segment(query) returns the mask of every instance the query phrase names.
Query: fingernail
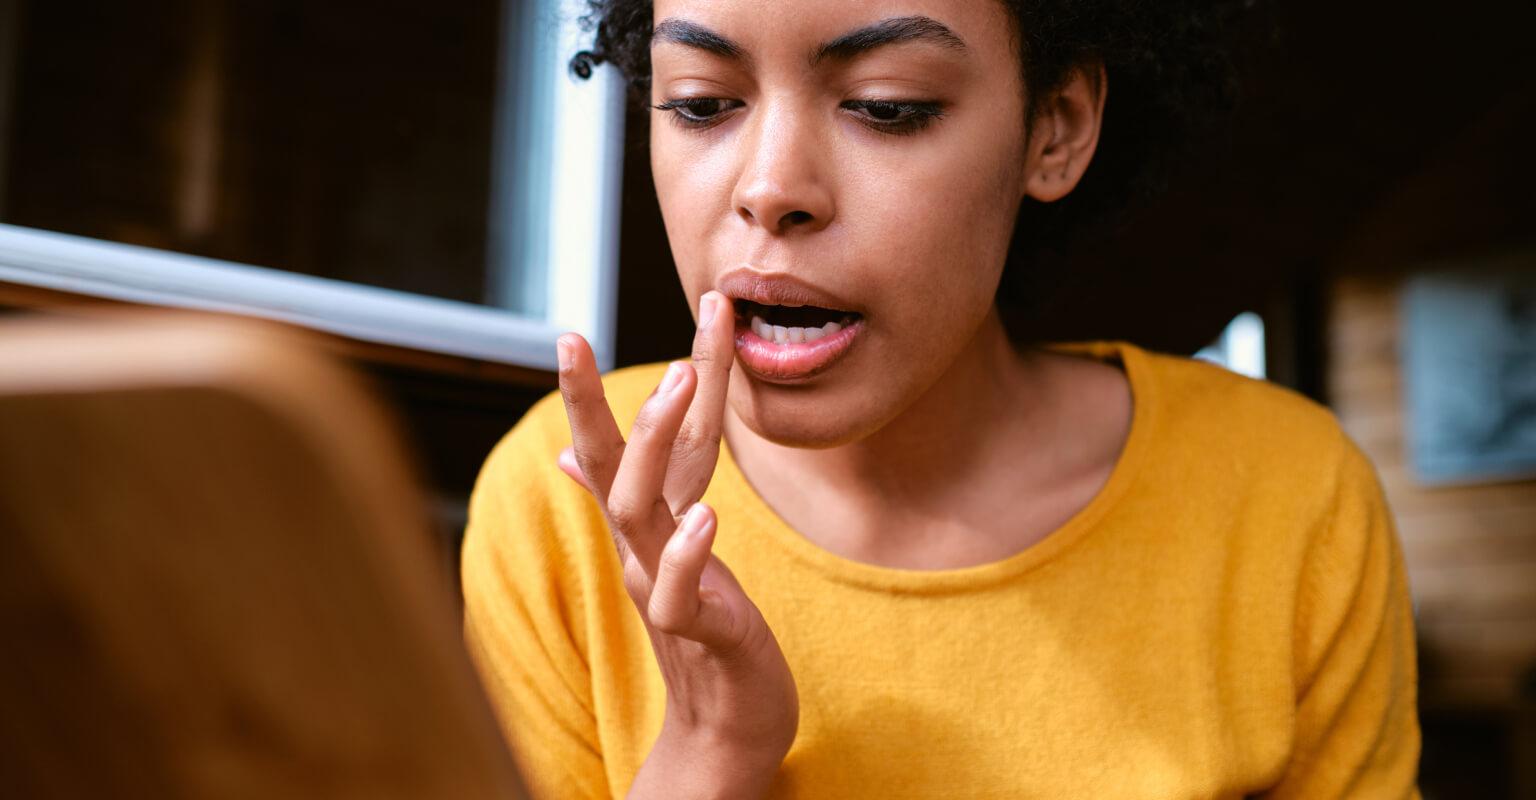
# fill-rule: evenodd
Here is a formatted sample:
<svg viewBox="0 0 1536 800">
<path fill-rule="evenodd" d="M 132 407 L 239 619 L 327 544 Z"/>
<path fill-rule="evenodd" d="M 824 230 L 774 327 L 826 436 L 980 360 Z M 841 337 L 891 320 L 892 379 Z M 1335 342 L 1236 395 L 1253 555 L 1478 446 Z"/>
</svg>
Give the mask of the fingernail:
<svg viewBox="0 0 1536 800">
<path fill-rule="evenodd" d="M 569 348 L 564 339 L 557 339 L 557 360 L 558 366 L 561 371 L 565 371 L 569 369 L 570 365 L 570 355 Z"/>
<path fill-rule="evenodd" d="M 695 538 L 703 534 L 706 528 L 707 514 L 705 506 L 701 503 L 694 503 L 685 514 L 681 524 L 683 534 L 688 537 Z"/>
<path fill-rule="evenodd" d="M 700 316 L 699 327 L 706 327 L 712 320 L 716 312 L 716 305 L 717 301 L 707 293 L 701 298 L 700 305 Z"/>
<path fill-rule="evenodd" d="M 658 388 L 659 393 L 666 393 L 675 388 L 682 378 L 682 370 L 681 365 L 677 362 L 672 362 L 669 366 Z"/>
</svg>

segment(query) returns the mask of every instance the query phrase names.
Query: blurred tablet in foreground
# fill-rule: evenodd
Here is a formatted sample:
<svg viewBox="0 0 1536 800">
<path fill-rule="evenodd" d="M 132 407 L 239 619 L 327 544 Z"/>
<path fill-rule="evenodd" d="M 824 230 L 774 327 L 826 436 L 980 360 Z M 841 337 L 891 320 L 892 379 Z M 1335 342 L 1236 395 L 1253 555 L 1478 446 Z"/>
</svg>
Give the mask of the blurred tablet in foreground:
<svg viewBox="0 0 1536 800">
<path fill-rule="evenodd" d="M 85 320 L 0 319 L 0 696 L 0 796 L 35 798 L 513 798 L 525 795 L 464 648 L 452 590 L 432 552 L 424 503 L 390 418 L 344 368 L 322 357 L 303 333 L 280 325 L 208 315 L 145 311 Z"/>
</svg>

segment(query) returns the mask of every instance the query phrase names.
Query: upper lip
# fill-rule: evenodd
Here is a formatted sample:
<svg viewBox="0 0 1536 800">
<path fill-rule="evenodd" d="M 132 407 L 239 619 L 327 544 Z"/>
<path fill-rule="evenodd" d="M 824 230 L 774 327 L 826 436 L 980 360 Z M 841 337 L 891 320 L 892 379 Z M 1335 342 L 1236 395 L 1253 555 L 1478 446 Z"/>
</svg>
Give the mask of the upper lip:
<svg viewBox="0 0 1536 800">
<path fill-rule="evenodd" d="M 732 300 L 745 300 L 764 305 L 811 306 L 846 312 L 860 313 L 855 306 L 839 296 L 801 278 L 782 272 L 765 272 L 749 267 L 738 267 L 724 273 L 717 282 L 716 288 Z"/>
</svg>

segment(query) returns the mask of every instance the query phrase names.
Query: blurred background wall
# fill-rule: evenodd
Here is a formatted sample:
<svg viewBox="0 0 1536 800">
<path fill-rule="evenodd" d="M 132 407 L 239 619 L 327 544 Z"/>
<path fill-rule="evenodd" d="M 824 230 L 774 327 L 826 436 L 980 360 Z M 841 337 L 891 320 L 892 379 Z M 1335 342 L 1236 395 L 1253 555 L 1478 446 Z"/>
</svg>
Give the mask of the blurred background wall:
<svg viewBox="0 0 1536 800">
<path fill-rule="evenodd" d="M 1536 51 L 1526 41 L 1536 16 L 1530 4 L 1477 0 L 1425 11 L 1379 0 L 1344 4 L 1300 0 L 1271 6 L 1241 53 L 1247 79 L 1239 112 L 1219 141 L 1121 235 L 1083 250 L 1035 326 L 1053 338 L 1123 338 L 1167 352 L 1191 354 L 1211 344 L 1240 312 L 1260 315 L 1267 377 L 1329 405 L 1378 465 L 1405 545 L 1420 628 L 1426 797 L 1536 796 L 1536 671 L 1536 479 L 1518 472 L 1455 482 L 1426 482 L 1415 471 L 1406 351 L 1406 289 L 1424 274 L 1479 274 L 1496 261 L 1517 296 L 1536 269 Z M 496 308 L 488 260 L 493 224 L 499 77 L 515 54 L 507 25 L 536 9 L 514 1 L 329 3 L 163 0 L 135 3 L 0 0 L 0 223 L 203 256 Z M 484 454 L 529 405 L 555 385 L 549 371 L 533 366 L 337 336 L 337 346 L 399 408 L 437 501 L 445 570 L 452 568 L 467 495 Z M 630 110 L 624 125 L 614 361 L 619 366 L 686 355 L 692 324 L 676 282 L 648 168 L 646 115 Z M 0 282 L 0 306 L 10 313 L 84 314 L 109 299 L 18 282 Z"/>
</svg>

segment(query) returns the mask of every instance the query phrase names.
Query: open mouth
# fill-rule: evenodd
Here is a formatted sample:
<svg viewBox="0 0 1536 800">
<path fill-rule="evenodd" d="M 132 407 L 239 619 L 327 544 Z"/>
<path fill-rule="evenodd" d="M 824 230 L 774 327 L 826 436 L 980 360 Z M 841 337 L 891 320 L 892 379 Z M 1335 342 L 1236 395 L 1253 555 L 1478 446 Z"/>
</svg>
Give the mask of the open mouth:
<svg viewBox="0 0 1536 800">
<path fill-rule="evenodd" d="M 738 299 L 733 302 L 736 313 L 736 351 L 742 365 L 759 378 L 780 383 L 799 383 L 825 372 L 847 355 L 855 339 L 866 326 L 860 313 L 808 305 L 778 305 Z"/>
<path fill-rule="evenodd" d="M 861 317 L 859 313 L 807 305 L 795 306 L 761 304 L 750 300 L 738 299 L 734 303 L 737 320 L 759 338 L 774 345 L 807 344 L 834 335 L 858 322 Z"/>
</svg>

